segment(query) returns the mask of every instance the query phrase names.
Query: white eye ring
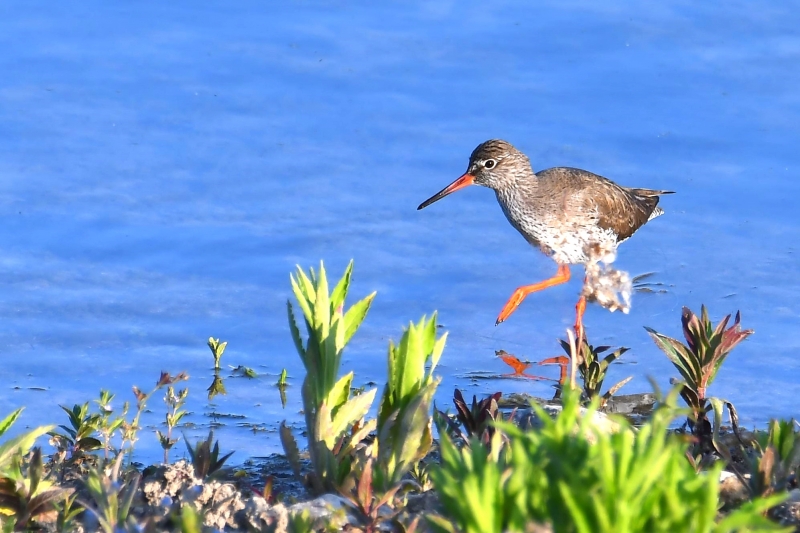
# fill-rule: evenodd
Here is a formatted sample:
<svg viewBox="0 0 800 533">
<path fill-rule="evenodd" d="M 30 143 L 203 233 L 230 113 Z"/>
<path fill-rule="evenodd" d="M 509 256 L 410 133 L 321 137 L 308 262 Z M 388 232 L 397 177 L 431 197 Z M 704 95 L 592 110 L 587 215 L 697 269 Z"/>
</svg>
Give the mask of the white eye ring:
<svg viewBox="0 0 800 533">
<path fill-rule="evenodd" d="M 490 160 L 486 160 L 483 164 L 486 169 L 491 169 L 495 167 L 496 165 L 496 161 L 493 159 L 488 159 Z"/>
</svg>

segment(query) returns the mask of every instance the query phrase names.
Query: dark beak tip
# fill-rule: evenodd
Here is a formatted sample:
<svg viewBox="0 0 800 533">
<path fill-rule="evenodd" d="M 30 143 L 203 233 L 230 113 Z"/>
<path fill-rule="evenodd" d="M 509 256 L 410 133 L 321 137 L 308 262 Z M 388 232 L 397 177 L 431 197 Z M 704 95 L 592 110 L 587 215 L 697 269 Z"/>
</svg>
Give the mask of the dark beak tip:
<svg viewBox="0 0 800 533">
<path fill-rule="evenodd" d="M 427 207 L 440 198 L 433 197 L 421 203 L 417 208 L 418 211 L 423 209 Z"/>
<path fill-rule="evenodd" d="M 469 174 L 464 174 L 455 181 L 431 197 L 420 204 L 416 210 L 420 210 L 438 201 L 452 193 L 474 183 L 474 176 Z"/>
</svg>

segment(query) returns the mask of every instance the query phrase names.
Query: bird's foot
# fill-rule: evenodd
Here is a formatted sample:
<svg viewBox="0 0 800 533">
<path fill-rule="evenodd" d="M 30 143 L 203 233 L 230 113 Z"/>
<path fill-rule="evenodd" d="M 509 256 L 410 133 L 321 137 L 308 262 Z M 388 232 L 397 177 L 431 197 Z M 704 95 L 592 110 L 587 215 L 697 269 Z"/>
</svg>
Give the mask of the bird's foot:
<svg viewBox="0 0 800 533">
<path fill-rule="evenodd" d="M 496 321 L 496 325 L 498 325 L 506 320 L 517 308 L 525 298 L 528 293 L 521 288 L 518 287 L 506 303 L 500 313 Z"/>
</svg>

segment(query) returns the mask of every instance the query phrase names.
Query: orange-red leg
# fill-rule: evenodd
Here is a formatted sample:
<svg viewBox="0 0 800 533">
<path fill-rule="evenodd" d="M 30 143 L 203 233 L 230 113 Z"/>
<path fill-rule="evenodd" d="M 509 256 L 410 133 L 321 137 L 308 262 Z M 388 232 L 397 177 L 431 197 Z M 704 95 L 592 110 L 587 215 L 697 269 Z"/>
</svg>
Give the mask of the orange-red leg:
<svg viewBox="0 0 800 533">
<path fill-rule="evenodd" d="M 559 264 L 556 275 L 548 279 L 538 283 L 517 288 L 504 306 L 497 319 L 496 325 L 506 320 L 529 294 L 557 285 L 567 282 L 570 278 L 570 273 L 569 266 L 565 264 Z"/>
<path fill-rule="evenodd" d="M 584 330 L 582 320 L 586 307 L 586 299 L 582 295 L 576 305 L 576 318 L 574 327 L 576 335 L 576 342 L 579 347 L 584 335 Z"/>
</svg>

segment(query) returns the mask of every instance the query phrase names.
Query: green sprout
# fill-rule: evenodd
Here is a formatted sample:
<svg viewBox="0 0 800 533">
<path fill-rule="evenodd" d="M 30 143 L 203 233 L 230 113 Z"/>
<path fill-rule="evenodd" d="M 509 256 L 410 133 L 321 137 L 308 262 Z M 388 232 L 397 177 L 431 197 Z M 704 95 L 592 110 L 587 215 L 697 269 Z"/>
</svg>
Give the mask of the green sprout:
<svg viewBox="0 0 800 533">
<path fill-rule="evenodd" d="M 172 437 L 173 429 L 179 424 L 181 419 L 185 416 L 187 410 L 183 409 L 188 393 L 188 389 L 183 389 L 176 393 L 173 386 L 169 386 L 165 395 L 164 400 L 168 407 L 168 410 L 165 416 L 165 420 L 167 427 L 167 434 L 162 434 L 161 430 L 156 431 L 160 443 L 164 451 L 164 464 L 168 463 L 169 456 L 169 452 L 179 439 Z"/>
<path fill-rule="evenodd" d="M 214 339 L 213 337 L 209 337 L 207 344 L 211 350 L 214 358 L 214 367 L 217 371 L 221 368 L 220 363 L 221 358 L 224 352 L 227 345 L 227 341 L 221 342 L 220 343 L 220 339 Z"/>
<path fill-rule="evenodd" d="M 281 372 L 278 380 L 276 384 L 279 387 L 286 387 L 287 385 L 287 371 L 285 367 Z"/>
</svg>

